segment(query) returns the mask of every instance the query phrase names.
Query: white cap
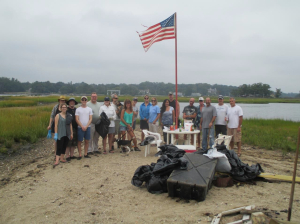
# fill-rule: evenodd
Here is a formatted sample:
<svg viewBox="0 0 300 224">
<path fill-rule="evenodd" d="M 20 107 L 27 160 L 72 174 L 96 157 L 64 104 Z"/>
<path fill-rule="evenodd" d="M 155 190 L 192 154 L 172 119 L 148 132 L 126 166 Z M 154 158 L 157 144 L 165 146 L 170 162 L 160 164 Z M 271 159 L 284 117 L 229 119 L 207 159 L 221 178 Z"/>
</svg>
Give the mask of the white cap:
<svg viewBox="0 0 300 224">
<path fill-rule="evenodd" d="M 200 101 L 204 101 L 204 98 L 203 97 L 199 97 L 199 101 L 202 100 Z"/>
</svg>

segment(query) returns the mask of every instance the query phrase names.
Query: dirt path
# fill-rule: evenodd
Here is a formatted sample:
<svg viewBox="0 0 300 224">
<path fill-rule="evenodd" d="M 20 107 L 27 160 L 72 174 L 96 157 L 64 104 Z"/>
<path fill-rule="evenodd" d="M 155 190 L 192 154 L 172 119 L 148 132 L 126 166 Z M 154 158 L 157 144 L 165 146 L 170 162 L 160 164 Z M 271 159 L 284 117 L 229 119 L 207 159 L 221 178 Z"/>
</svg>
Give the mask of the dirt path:
<svg viewBox="0 0 300 224">
<path fill-rule="evenodd" d="M 193 200 L 187 201 L 168 197 L 168 194 L 150 194 L 145 187 L 139 188 L 133 186 L 130 182 L 135 169 L 139 166 L 156 162 L 155 151 L 152 147 L 152 153 L 145 158 L 143 146 L 141 152 L 133 152 L 128 156 L 124 156 L 117 151 L 113 154 L 94 156 L 90 159 L 74 160 L 66 164 L 61 164 L 54 169 L 52 167 L 54 155 L 52 151 L 53 141 L 44 139 L 31 146 L 27 145 L 18 155 L 1 158 L 0 163 L 1 178 L 0 185 L 0 223 L 206 223 L 211 220 L 212 216 L 220 212 L 234 208 L 254 204 L 257 208 L 270 216 L 285 220 L 287 216 L 286 209 L 288 208 L 291 183 L 279 182 L 270 183 L 257 180 L 256 185 L 244 184 L 238 185 L 228 188 L 218 188 L 213 186 L 204 202 L 197 202 Z M 292 176 L 294 154 L 289 153 L 285 155 L 278 151 L 270 151 L 249 146 L 243 146 L 242 161 L 250 165 L 259 162 L 266 172 Z M 300 220 L 300 185 L 296 183 L 292 217 L 293 222 Z"/>
</svg>

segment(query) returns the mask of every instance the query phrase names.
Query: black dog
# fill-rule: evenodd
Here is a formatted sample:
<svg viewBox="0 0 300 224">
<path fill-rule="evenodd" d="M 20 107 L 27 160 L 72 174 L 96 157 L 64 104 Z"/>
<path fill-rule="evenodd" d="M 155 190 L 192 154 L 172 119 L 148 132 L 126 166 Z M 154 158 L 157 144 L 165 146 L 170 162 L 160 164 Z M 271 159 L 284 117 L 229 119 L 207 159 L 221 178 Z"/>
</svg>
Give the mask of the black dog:
<svg viewBox="0 0 300 224">
<path fill-rule="evenodd" d="M 126 149 L 128 149 L 128 154 L 131 150 L 132 143 L 132 139 L 130 140 L 115 139 L 115 143 L 116 141 L 118 145 L 118 148 L 122 147 L 122 149 L 121 153 L 124 152 L 126 152 Z"/>
</svg>

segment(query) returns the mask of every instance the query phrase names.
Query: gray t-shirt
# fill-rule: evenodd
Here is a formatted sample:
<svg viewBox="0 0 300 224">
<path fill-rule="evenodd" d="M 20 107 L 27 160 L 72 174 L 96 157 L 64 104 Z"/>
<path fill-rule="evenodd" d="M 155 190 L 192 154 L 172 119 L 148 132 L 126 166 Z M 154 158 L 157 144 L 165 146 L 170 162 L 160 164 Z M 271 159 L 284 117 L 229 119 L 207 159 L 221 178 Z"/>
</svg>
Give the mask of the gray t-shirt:
<svg viewBox="0 0 300 224">
<path fill-rule="evenodd" d="M 95 124 L 99 121 L 99 118 L 100 120 L 99 113 L 101 105 L 101 103 L 97 102 L 95 104 L 90 101 L 88 101 L 87 104 L 87 106 L 91 108 L 93 113 L 92 120 L 93 121 L 90 123 Z"/>
<path fill-rule="evenodd" d="M 217 116 L 217 112 L 215 107 L 211 105 L 209 107 L 207 106 L 202 109 L 202 120 L 203 118 L 202 124 L 202 128 L 209 128 L 209 124 L 214 116 Z"/>
</svg>

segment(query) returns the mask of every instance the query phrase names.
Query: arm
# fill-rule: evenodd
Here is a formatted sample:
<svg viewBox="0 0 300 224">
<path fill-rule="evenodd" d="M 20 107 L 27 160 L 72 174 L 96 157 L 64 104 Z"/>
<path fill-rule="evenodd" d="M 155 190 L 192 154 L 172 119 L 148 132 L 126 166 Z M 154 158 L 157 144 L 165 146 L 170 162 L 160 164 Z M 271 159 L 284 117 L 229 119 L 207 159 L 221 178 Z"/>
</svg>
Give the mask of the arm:
<svg viewBox="0 0 300 224">
<path fill-rule="evenodd" d="M 186 119 L 187 117 L 187 116 L 184 112 L 183 114 L 183 119 Z"/>
<path fill-rule="evenodd" d="M 160 117 L 160 113 L 158 113 L 158 114 L 153 122 L 154 125 Z"/>
<path fill-rule="evenodd" d="M 212 127 L 214 122 L 216 118 L 216 116 L 213 116 L 213 117 L 210 123 L 209 124 L 209 128 L 211 128 Z M 201 119 L 202 119 L 202 118 L 201 117 Z"/>
<path fill-rule="evenodd" d="M 58 133 L 58 127 L 59 115 L 57 114 L 55 118 L 55 133 Z"/>
<path fill-rule="evenodd" d="M 50 130 L 53 122 L 55 122 L 55 111 L 57 107 L 58 106 L 54 106 L 51 113 L 50 118 L 49 124 L 47 128 L 49 130 Z"/>
<path fill-rule="evenodd" d="M 83 127 L 79 119 L 79 115 L 75 115 L 75 119 L 79 127 L 83 128 Z"/>
<path fill-rule="evenodd" d="M 117 119 L 117 115 L 115 111 L 116 110 L 111 110 L 113 111 L 113 115 L 111 119 L 114 120 L 116 120 Z"/>
<path fill-rule="evenodd" d="M 142 105 L 140 107 L 140 120 L 144 120 L 143 114 Z"/>
<path fill-rule="evenodd" d="M 241 132 L 241 129 L 243 120 L 243 116 L 239 116 L 239 125 L 237 129 L 237 132 Z"/>
<path fill-rule="evenodd" d="M 89 120 L 87 124 L 84 128 L 81 129 L 84 131 L 86 131 L 90 124 L 91 124 L 92 120 L 92 115 L 89 115 Z"/>
<path fill-rule="evenodd" d="M 73 132 L 72 123 L 70 123 L 70 128 L 71 134 L 70 138 L 72 141 L 73 137 Z"/>
<path fill-rule="evenodd" d="M 124 119 L 124 116 L 125 110 L 124 108 L 121 112 L 121 117 L 120 118 L 123 123 L 127 126 L 126 124 L 127 124 Z"/>
</svg>

